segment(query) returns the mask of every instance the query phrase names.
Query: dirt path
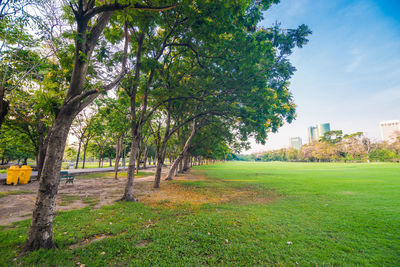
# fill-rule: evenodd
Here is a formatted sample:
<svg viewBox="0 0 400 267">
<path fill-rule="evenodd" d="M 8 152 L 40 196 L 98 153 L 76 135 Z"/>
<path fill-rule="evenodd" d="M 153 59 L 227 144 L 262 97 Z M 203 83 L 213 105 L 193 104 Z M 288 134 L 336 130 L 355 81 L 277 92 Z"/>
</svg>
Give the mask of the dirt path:
<svg viewBox="0 0 400 267">
<path fill-rule="evenodd" d="M 126 181 L 126 177 L 122 177 L 117 180 L 110 178 L 103 178 L 83 179 L 78 176 L 74 179 L 74 184 L 66 184 L 63 180 L 59 187 L 57 198 L 57 204 L 56 211 L 79 209 L 88 206 L 92 206 L 95 208 L 111 204 L 122 197 Z M 11 186 L 13 185 L 0 185 L 0 225 L 8 225 L 16 221 L 27 219 L 31 216 L 34 206 L 39 183 L 36 181 L 25 185 Z M 143 183 L 152 184 L 154 176 L 150 176 L 140 177 L 135 179 L 135 193 L 140 195 L 140 188 L 139 184 Z M 152 170 L 146 170 L 151 172 Z"/>
</svg>

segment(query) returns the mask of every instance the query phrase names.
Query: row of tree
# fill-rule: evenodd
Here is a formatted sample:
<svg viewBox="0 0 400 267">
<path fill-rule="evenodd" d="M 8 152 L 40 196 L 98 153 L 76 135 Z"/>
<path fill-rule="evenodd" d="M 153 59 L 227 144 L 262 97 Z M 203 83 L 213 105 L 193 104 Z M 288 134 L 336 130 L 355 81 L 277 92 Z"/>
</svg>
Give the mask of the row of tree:
<svg viewBox="0 0 400 267">
<path fill-rule="evenodd" d="M 248 160 L 271 161 L 290 161 L 313 162 L 370 162 L 375 161 L 400 162 L 400 133 L 397 134 L 392 142 L 373 142 L 368 138 L 364 136 L 362 132 L 345 135 L 340 130 L 327 132 L 320 140 L 302 146 L 300 150 L 289 148 L 269 151 L 260 155 L 250 155 L 246 157 L 229 155 L 229 159 L 236 160 Z"/>
<path fill-rule="evenodd" d="M 258 142 L 264 142 L 268 132 L 274 132 L 286 121 L 290 122 L 295 116 L 295 106 L 288 88 L 289 80 L 295 69 L 288 59 L 294 48 L 303 46 L 310 31 L 304 24 L 295 29 L 281 29 L 278 24 L 265 29 L 258 26 L 264 11 L 277 0 L 259 0 L 219 1 L 197 0 L 96 1 L 92 0 L 50 1 L 42 0 L 0 2 L 0 24 L 1 54 L 0 121 L 3 157 L 17 145 L 23 154 L 30 142 L 32 157 L 36 157 L 40 182 L 36 203 L 25 249 L 54 248 L 53 225 L 59 175 L 68 137 L 77 139 L 77 158 L 85 158 L 90 147 L 96 147 L 98 160 L 115 155 L 116 167 L 124 154 L 129 156 L 127 180 L 122 200 L 134 201 L 134 171 L 148 152 L 153 148 L 156 166 L 154 188 L 160 187 L 161 173 L 166 156 L 173 160 L 165 180 L 172 179 L 180 165 L 188 166 L 193 159 L 224 159 L 229 151 L 246 146 L 248 137 L 253 136 Z"/>
</svg>

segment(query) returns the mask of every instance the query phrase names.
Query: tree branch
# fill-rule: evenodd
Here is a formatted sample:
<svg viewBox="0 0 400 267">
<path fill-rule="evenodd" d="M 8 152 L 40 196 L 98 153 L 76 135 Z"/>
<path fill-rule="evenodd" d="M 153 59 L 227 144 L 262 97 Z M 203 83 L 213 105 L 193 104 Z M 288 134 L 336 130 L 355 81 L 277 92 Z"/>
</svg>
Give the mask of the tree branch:
<svg viewBox="0 0 400 267">
<path fill-rule="evenodd" d="M 166 47 L 171 46 L 183 46 L 187 47 L 192 50 L 196 57 L 198 63 L 200 67 L 205 68 L 203 64 L 200 61 L 200 56 L 199 54 L 194 48 L 191 44 L 185 43 L 170 43 L 165 45 Z"/>
<path fill-rule="evenodd" d="M 106 92 L 110 90 L 116 86 L 122 79 L 127 72 L 126 64 L 127 60 L 128 44 L 128 37 L 127 22 L 125 22 L 124 31 L 125 40 L 124 47 L 124 51 L 122 61 L 122 65 L 120 73 L 115 77 L 113 81 L 108 84 L 103 86 L 100 88 L 85 91 L 78 95 L 68 100 L 66 103 L 69 104 L 75 103 L 77 101 L 83 101 L 81 104 L 82 109 L 92 102 L 98 95 L 104 92 Z"/>
<path fill-rule="evenodd" d="M 113 11 L 120 10 L 127 8 L 129 8 L 141 10 L 154 11 L 152 12 L 166 11 L 175 8 L 178 4 L 167 6 L 153 7 L 139 4 L 135 4 L 131 5 L 131 3 L 125 4 L 119 4 L 116 0 L 113 4 L 109 4 L 96 7 L 93 8 L 88 10 L 84 15 L 87 20 L 100 13 Z"/>
</svg>

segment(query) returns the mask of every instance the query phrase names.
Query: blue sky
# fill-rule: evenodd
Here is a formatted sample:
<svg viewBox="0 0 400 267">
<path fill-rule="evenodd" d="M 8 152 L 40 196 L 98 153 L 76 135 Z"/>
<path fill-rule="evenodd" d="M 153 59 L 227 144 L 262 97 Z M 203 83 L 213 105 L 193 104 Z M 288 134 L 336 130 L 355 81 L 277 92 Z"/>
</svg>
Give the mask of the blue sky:
<svg viewBox="0 0 400 267">
<path fill-rule="evenodd" d="M 400 0 L 346 0 L 281 0 L 280 4 L 272 6 L 264 15 L 264 20 L 260 26 L 269 26 L 276 21 L 281 23 L 281 28 L 295 28 L 301 24 L 307 24 L 314 33 L 309 37 L 309 42 L 305 47 L 296 50 L 290 58 L 297 70 L 292 80 L 290 88 L 297 106 L 297 118 L 292 124 L 283 126 L 278 133 L 270 135 L 265 146 L 258 145 L 253 142 L 251 150 L 246 153 L 287 147 L 290 136 L 301 136 L 304 143 L 307 139 L 307 127 L 319 123 L 330 122 L 333 130 L 342 130 L 346 133 L 361 131 L 376 141 L 380 141 L 379 121 L 385 120 L 400 119 Z"/>
</svg>

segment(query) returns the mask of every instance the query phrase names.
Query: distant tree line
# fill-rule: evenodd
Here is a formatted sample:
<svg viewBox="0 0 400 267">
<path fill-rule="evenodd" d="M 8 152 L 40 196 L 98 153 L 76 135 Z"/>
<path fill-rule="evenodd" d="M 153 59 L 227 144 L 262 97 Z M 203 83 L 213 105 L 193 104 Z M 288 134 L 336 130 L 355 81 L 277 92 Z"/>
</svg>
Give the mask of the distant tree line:
<svg viewBox="0 0 400 267">
<path fill-rule="evenodd" d="M 241 155 L 229 154 L 226 160 L 259 161 L 282 161 L 305 162 L 400 162 L 400 132 L 396 133 L 393 142 L 373 142 L 361 132 L 344 135 L 342 130 L 336 131 L 328 131 L 320 140 L 302 146 L 299 150 L 292 148 L 285 148 L 268 151 L 260 155 Z"/>
</svg>

